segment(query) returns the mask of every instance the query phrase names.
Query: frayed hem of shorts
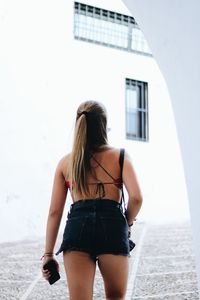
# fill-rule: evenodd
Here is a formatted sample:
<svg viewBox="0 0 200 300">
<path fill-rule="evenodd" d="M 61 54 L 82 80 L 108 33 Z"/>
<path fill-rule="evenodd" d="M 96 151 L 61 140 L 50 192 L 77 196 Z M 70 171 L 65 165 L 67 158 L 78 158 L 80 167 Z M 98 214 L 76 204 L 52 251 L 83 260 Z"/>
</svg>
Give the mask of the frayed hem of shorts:
<svg viewBox="0 0 200 300">
<path fill-rule="evenodd" d="M 131 256 L 131 254 L 129 253 L 115 253 L 111 251 L 107 251 L 105 252 L 99 253 L 96 255 L 94 255 L 87 250 L 88 249 L 82 248 L 74 247 L 71 247 L 67 248 L 62 248 L 55 254 L 58 255 L 62 252 L 64 253 L 68 253 L 74 251 L 84 252 L 90 255 L 92 259 L 96 261 L 100 255 L 104 255 L 109 254 L 118 256 L 122 256 L 130 258 Z"/>
<path fill-rule="evenodd" d="M 63 253 L 65 252 L 78 251 L 85 252 L 89 254 L 90 254 L 88 249 L 78 247 L 74 247 L 75 246 L 71 247 L 68 247 L 64 248 L 66 247 L 61 247 L 56 253 L 56 255 L 59 255 L 62 251 Z"/>
<path fill-rule="evenodd" d="M 118 253 L 111 251 L 106 251 L 104 252 L 99 253 L 98 252 L 97 257 L 101 255 L 107 254 L 118 255 L 125 256 L 129 256 L 130 254 L 129 253 L 125 253 L 117 252 Z"/>
</svg>

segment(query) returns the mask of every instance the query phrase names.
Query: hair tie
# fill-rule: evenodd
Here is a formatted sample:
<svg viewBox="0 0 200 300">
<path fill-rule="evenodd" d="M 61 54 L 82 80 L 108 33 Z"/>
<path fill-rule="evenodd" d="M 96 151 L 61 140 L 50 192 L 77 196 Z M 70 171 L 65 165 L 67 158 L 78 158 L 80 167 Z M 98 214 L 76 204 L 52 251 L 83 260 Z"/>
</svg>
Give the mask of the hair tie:
<svg viewBox="0 0 200 300">
<path fill-rule="evenodd" d="M 77 114 L 77 119 L 80 118 L 81 115 L 85 115 L 87 123 L 90 115 L 91 117 L 91 113 L 86 111 L 83 111 Z"/>
<path fill-rule="evenodd" d="M 88 112 L 86 111 L 81 111 L 83 112 L 79 113 L 79 117 L 84 114 L 87 118 L 88 114 Z"/>
</svg>

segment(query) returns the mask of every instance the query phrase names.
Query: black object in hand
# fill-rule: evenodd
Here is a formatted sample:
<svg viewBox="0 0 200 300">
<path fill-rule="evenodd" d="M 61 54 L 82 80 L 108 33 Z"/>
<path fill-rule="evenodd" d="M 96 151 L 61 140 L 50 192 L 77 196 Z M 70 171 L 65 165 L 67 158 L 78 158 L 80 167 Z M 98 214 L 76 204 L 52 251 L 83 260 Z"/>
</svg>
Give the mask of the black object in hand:
<svg viewBox="0 0 200 300">
<path fill-rule="evenodd" d="M 136 245 L 130 238 L 129 240 L 129 247 L 130 251 L 132 251 Z"/>
<path fill-rule="evenodd" d="M 51 285 L 56 282 L 56 281 L 60 279 L 60 275 L 58 271 L 57 270 L 57 265 L 55 261 L 53 260 L 48 261 L 45 265 L 44 263 L 43 269 L 46 270 L 46 269 L 50 272 L 50 276 L 48 280 L 50 285 Z"/>
<path fill-rule="evenodd" d="M 136 245 L 130 238 L 131 237 L 131 233 L 132 232 L 128 231 L 129 245 L 129 250 L 132 251 Z"/>
</svg>

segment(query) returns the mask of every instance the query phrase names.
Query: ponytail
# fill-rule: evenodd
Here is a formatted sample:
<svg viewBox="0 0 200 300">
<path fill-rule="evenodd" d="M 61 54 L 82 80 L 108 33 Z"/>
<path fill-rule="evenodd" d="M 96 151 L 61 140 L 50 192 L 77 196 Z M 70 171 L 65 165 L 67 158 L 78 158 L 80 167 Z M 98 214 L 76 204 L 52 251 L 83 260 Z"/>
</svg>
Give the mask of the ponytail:
<svg viewBox="0 0 200 300">
<path fill-rule="evenodd" d="M 101 147 L 107 145 L 107 117 L 105 107 L 101 104 L 95 101 L 86 101 L 79 106 L 77 113 L 75 129 L 74 140 L 71 157 L 71 179 L 73 187 L 73 191 L 76 193 L 79 192 L 85 197 L 89 196 L 89 188 L 87 180 L 88 178 L 88 174 L 91 170 L 90 158 L 93 153 L 100 151 Z"/>
<path fill-rule="evenodd" d="M 87 183 L 87 175 L 88 171 L 90 168 L 90 164 L 88 151 L 86 151 L 87 143 L 87 124 L 86 115 L 83 114 L 77 119 L 76 124 L 75 131 L 74 142 L 72 150 L 71 163 L 71 178 L 73 185 L 73 189 L 75 193 L 80 192 L 86 197 L 89 193 L 89 189 Z"/>
</svg>

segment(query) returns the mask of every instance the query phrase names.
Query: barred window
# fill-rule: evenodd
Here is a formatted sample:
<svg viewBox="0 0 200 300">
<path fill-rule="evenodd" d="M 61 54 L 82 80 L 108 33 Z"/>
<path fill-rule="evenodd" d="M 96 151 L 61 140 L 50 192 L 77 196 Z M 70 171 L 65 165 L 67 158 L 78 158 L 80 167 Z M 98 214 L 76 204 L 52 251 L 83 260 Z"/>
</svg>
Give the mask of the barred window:
<svg viewBox="0 0 200 300">
<path fill-rule="evenodd" d="M 134 52 L 147 55 L 152 55 L 144 36 L 133 17 L 110 11 L 88 5 L 76 2 L 75 1 L 74 8 L 74 38 L 94 43 Z"/>
<path fill-rule="evenodd" d="M 149 140 L 148 139 L 148 84 L 145 82 L 135 80 L 131 79 L 126 79 L 126 138 L 129 139 L 145 141 Z"/>
</svg>

